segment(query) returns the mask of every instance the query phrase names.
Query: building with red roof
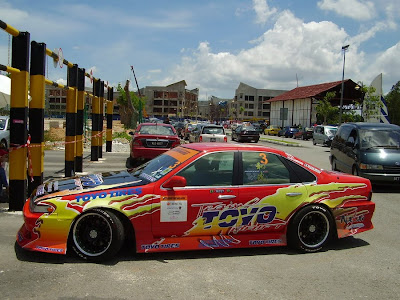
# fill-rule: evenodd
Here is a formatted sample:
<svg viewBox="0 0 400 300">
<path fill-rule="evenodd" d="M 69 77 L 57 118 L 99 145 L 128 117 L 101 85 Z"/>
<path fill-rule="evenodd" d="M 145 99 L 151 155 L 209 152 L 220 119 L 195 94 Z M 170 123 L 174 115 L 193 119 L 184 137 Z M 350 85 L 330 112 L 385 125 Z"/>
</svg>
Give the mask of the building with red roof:
<svg viewBox="0 0 400 300">
<path fill-rule="evenodd" d="M 316 107 L 318 104 L 319 100 L 323 99 L 328 92 L 335 92 L 336 96 L 331 101 L 332 106 L 339 106 L 340 104 L 342 81 L 334 81 L 336 82 L 331 82 L 295 88 L 266 101 L 266 102 L 271 104 L 270 120 L 270 124 L 282 126 L 285 126 L 297 124 L 308 127 L 316 123 L 317 119 Z M 363 98 L 360 89 L 355 88 L 359 86 L 350 79 L 345 79 L 344 83 L 343 106 L 353 105 L 353 104 Z M 286 119 L 282 121 L 282 113 L 284 119 L 286 116 Z"/>
</svg>

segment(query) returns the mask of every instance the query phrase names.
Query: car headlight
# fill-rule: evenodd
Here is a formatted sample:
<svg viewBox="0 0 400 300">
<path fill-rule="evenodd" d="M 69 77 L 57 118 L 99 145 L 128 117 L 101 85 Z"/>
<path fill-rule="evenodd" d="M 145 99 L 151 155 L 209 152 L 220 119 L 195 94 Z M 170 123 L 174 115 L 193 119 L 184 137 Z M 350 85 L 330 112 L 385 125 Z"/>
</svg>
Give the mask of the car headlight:
<svg viewBox="0 0 400 300">
<path fill-rule="evenodd" d="M 360 165 L 360 169 L 365 170 L 383 170 L 383 166 L 382 165 L 372 164 L 367 164 L 361 163 Z"/>
<path fill-rule="evenodd" d="M 52 213 L 55 209 L 53 206 L 43 201 L 35 201 L 36 199 L 36 197 L 32 197 L 29 204 L 29 208 L 30 212 L 37 213 Z"/>
</svg>

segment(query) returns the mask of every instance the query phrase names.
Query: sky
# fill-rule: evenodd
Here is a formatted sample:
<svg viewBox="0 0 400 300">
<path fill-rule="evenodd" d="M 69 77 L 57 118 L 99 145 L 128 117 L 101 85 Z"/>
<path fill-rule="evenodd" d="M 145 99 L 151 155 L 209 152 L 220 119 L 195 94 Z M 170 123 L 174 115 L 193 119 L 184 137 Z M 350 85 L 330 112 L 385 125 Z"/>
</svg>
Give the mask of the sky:
<svg viewBox="0 0 400 300">
<path fill-rule="evenodd" d="M 51 50 L 61 49 L 65 59 L 76 64 L 111 86 L 124 85 L 127 79 L 131 81 L 131 90 L 137 90 L 131 66 L 133 66 L 139 87 L 165 85 L 185 80 L 188 90 L 199 88 L 199 100 L 206 100 L 211 96 L 227 99 L 232 99 L 240 82 L 262 89 L 290 90 L 296 87 L 342 80 L 343 64 L 346 78 L 369 85 L 376 76 L 383 73 L 383 90 L 385 95 L 400 79 L 400 2 L 396 0 L 321 0 L 317 1 L 275 0 L 199 0 L 96 1 L 74 0 L 64 1 L 0 0 L 0 20 L 21 31 L 29 31 L 31 41 L 43 43 Z M 64 84 L 67 76 L 66 67 L 55 67 L 51 57 L 47 57 L 46 78 Z M 0 64 L 10 65 L 10 35 L 0 29 Z M 348 50 L 344 53 L 341 48 L 349 44 Z M 86 79 L 86 86 L 91 86 L 90 80 Z"/>
</svg>

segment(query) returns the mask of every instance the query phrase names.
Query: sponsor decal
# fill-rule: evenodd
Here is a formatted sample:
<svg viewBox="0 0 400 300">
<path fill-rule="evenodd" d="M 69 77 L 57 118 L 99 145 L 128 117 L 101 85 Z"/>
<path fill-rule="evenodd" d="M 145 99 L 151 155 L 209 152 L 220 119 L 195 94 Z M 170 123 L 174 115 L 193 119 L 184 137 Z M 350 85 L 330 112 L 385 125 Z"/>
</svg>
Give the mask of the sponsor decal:
<svg viewBox="0 0 400 300">
<path fill-rule="evenodd" d="M 167 196 L 161 198 L 161 215 L 160 213 L 161 222 L 187 222 L 187 196 Z"/>
<path fill-rule="evenodd" d="M 147 244 L 141 245 L 141 249 L 144 250 L 161 249 L 175 249 L 180 248 L 180 243 L 170 243 L 162 244 L 154 243 L 152 244 Z"/>
<path fill-rule="evenodd" d="M 224 248 L 230 247 L 232 245 L 241 243 L 239 242 L 241 241 L 234 238 L 230 235 L 224 235 L 220 234 L 218 237 L 213 235 L 212 240 L 199 240 L 199 248 L 211 248 L 209 249 L 219 248 L 223 247 Z"/>
<path fill-rule="evenodd" d="M 84 194 L 74 196 L 78 203 L 80 200 L 84 201 L 88 201 L 93 200 L 97 198 L 102 198 L 111 197 L 109 198 L 123 196 L 128 195 L 126 196 L 133 195 L 139 195 L 143 192 L 141 188 L 132 188 L 128 189 L 123 189 L 111 191 L 103 191 Z"/>
<path fill-rule="evenodd" d="M 48 247 L 36 246 L 35 249 L 36 250 L 49 252 L 62 253 L 64 252 L 64 249 L 54 248 Z"/>
<path fill-rule="evenodd" d="M 262 245 L 266 245 L 281 244 L 282 242 L 282 240 L 280 239 L 268 239 L 266 240 L 251 240 L 249 241 L 249 245 L 253 246 Z"/>
</svg>

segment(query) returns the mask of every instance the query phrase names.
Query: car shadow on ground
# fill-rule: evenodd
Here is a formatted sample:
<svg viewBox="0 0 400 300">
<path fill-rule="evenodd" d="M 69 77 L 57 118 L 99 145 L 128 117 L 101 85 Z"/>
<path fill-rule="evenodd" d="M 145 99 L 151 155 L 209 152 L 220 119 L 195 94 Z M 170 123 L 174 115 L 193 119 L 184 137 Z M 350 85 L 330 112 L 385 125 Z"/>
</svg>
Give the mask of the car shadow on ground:
<svg viewBox="0 0 400 300">
<path fill-rule="evenodd" d="M 176 261 L 192 259 L 214 259 L 232 257 L 256 256 L 265 255 L 309 255 L 312 253 L 302 253 L 287 247 L 280 246 L 276 247 L 228 249 L 227 248 L 212 250 L 214 249 L 206 250 L 187 251 L 154 253 L 134 253 L 131 246 L 125 245 L 117 255 L 109 260 L 102 262 L 98 262 L 98 264 L 105 265 L 115 265 L 122 261 L 157 261 L 163 263 L 167 263 L 172 260 Z M 75 263 L 91 263 L 80 258 L 73 253 L 67 253 L 67 255 L 62 255 L 28 251 L 23 249 L 15 242 L 15 251 L 17 260 L 38 263 L 56 264 Z M 353 237 L 348 237 L 333 241 L 322 250 L 318 252 L 337 251 L 361 247 L 369 245 L 369 243 L 361 239 Z"/>
</svg>

